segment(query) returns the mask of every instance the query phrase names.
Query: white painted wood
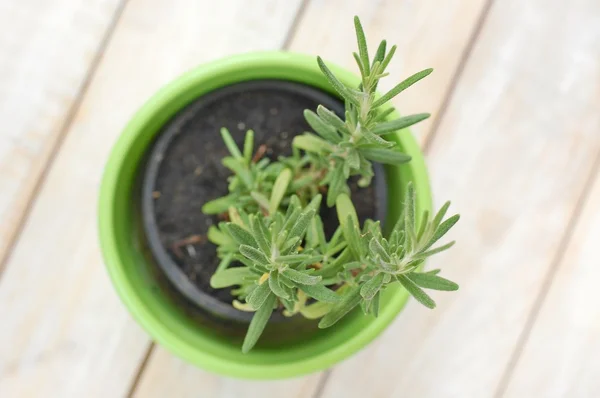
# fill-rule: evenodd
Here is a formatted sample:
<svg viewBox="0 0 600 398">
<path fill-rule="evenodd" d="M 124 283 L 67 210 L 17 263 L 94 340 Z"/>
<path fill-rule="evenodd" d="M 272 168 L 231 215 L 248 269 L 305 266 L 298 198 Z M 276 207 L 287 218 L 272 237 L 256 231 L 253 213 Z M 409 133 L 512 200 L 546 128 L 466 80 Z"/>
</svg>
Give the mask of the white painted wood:
<svg viewBox="0 0 600 398">
<path fill-rule="evenodd" d="M 161 86 L 191 67 L 227 54 L 260 49 L 279 48 L 296 13 L 298 2 L 247 0 L 200 1 L 194 0 L 131 0 L 127 5 L 65 140 L 45 180 L 0 282 L 0 312 L 3 320 L 0 329 L 0 397 L 120 397 L 126 394 L 149 343 L 148 339 L 126 312 L 109 282 L 100 257 L 96 233 L 96 201 L 102 169 L 112 145 L 126 122 L 140 105 Z"/>
<path fill-rule="evenodd" d="M 387 397 L 391 396 L 438 397 L 492 397 L 568 223 L 600 145 L 598 105 L 600 101 L 600 12 L 595 0 L 503 1 L 495 5 L 454 96 L 429 156 L 436 195 L 441 200 L 451 197 L 464 216 L 452 237 L 460 240 L 456 249 L 431 262 L 463 285 L 457 294 L 436 294 L 440 307 L 432 312 L 412 303 L 378 342 L 334 370 L 323 394 L 327 397 Z M 44 184 L 0 284 L 0 396 L 124 396 L 149 342 L 128 316 L 110 286 L 96 246 L 95 203 L 102 166 L 115 137 L 136 108 L 162 84 L 201 61 L 243 50 L 280 47 L 299 3 L 231 0 L 220 2 L 131 0 L 64 144 Z M 437 110 L 454 74 L 443 65 L 458 65 L 460 56 L 453 44 L 459 35 L 466 46 L 482 2 L 402 2 L 344 3 L 328 13 L 329 2 L 313 0 L 291 48 L 316 53 L 350 66 L 351 15 L 360 13 L 370 39 L 385 36 L 406 48 L 408 66 L 392 70 L 394 77 L 433 65 L 437 70 L 429 79 L 442 79 L 422 90 L 417 85 L 397 103 L 403 113 Z M 595 258 L 590 251 L 598 235 L 597 217 L 598 182 L 580 224 L 509 387 L 509 396 L 597 396 L 597 319 L 592 284 Z M 318 376 L 269 384 L 232 381 L 201 372 L 156 348 L 137 390 L 137 396 L 210 396 L 258 396 L 264 385 L 277 396 L 311 397 Z M 21 178 L 29 173 L 16 160 L 0 163 L 0 184 L 10 175 L 14 192 L 30 192 L 33 180 Z M 403 10 L 415 10 L 414 18 L 383 25 Z M 20 54 L 0 58 L 1 76 Z M 0 39 L 2 55 L 15 47 L 5 34 Z M 18 26 L 18 17 L 2 14 L 3 26 Z M 41 108 L 56 106 L 55 96 L 39 102 Z M 385 7 L 369 23 L 369 8 Z M 54 141 L 25 139 L 19 145 Z M 377 33 L 377 26 L 395 34 Z M 587 311 L 574 309 L 583 302 Z M 5 83 L 0 77 L 3 101 Z"/>
<path fill-rule="evenodd" d="M 353 20 L 354 14 L 360 17 L 367 36 L 371 57 L 382 39 L 387 39 L 389 49 L 395 43 L 398 47 L 395 57 L 388 68 L 390 76 L 382 79 L 379 89 L 384 93 L 403 79 L 421 70 L 432 67 L 435 72 L 394 99 L 394 105 L 404 114 L 431 112 L 432 118 L 411 128 L 420 142 L 425 140 L 451 86 L 455 74 L 485 5 L 486 0 L 451 0 L 439 1 L 433 0 L 411 1 L 385 0 L 311 0 L 297 32 L 291 43 L 291 50 L 317 54 L 359 73 L 351 52 L 357 51 Z"/>
<path fill-rule="evenodd" d="M 250 381 L 218 377 L 195 368 L 175 357 L 157 346 L 151 360 L 144 373 L 143 379 L 136 390 L 134 396 L 140 398 L 161 398 L 169 396 L 180 398 L 207 397 L 213 398 L 217 397 L 228 398 L 255 398 L 278 397 L 295 398 L 312 397 L 317 387 L 320 376 L 319 374 L 293 379 L 277 381 Z"/>
<path fill-rule="evenodd" d="M 600 396 L 600 293 L 598 286 L 600 279 L 600 262 L 598 254 L 598 245 L 600 241 L 600 174 L 598 174 L 594 185 L 594 189 L 588 199 L 571 239 L 538 317 L 537 321 L 529 336 L 521 356 L 516 365 L 504 396 L 517 398 L 522 397 L 596 397 Z"/>
<path fill-rule="evenodd" d="M 430 311 L 412 301 L 384 336 L 368 349 L 335 369 L 324 391 L 323 397 L 488 397 L 493 396 L 544 279 L 554 258 L 600 148 L 600 4 L 595 0 L 533 0 L 529 1 L 505 0 L 494 4 L 455 91 L 428 156 L 435 194 L 439 201 L 452 198 L 454 210 L 464 215 L 450 237 L 459 241 L 452 250 L 430 261 L 430 267 L 442 267 L 444 274 L 461 285 L 459 292 L 434 294 L 439 308 Z M 582 362 L 592 364 L 595 360 L 590 356 Z M 519 397 L 544 396 L 539 394 L 523 394 Z"/>
<path fill-rule="evenodd" d="M 2 125 L 0 138 L 0 267 L 30 200 L 32 193 L 80 91 L 102 41 L 121 0 L 20 0 L 0 2 L 0 118 Z"/>
</svg>

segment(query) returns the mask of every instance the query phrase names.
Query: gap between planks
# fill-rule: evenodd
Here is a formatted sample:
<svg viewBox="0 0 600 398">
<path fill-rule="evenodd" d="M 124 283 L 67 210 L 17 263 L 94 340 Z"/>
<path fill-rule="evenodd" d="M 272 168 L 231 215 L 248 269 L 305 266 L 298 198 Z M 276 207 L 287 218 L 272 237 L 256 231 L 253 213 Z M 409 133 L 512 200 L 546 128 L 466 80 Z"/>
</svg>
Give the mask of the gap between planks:
<svg viewBox="0 0 600 398">
<path fill-rule="evenodd" d="M 0 284 L 2 281 L 2 275 L 7 263 L 8 263 L 21 236 L 24 227 L 31 213 L 31 211 L 46 177 L 79 110 L 80 106 L 101 61 L 105 50 L 110 42 L 114 31 L 122 15 L 128 0 L 121 0 L 116 8 L 105 32 L 100 41 L 88 70 L 83 78 L 80 86 L 76 93 L 73 103 L 68 110 L 64 121 L 59 129 L 57 136 L 49 151 L 48 157 L 43 163 L 40 174 L 34 178 L 33 186 L 31 191 L 26 199 L 27 201 L 18 224 L 8 237 L 7 250 L 0 259 Z"/>
<path fill-rule="evenodd" d="M 154 351 L 155 347 L 155 342 L 151 341 L 147 350 L 133 378 L 133 380 L 128 390 L 127 397 L 129 398 L 133 397 L 141 379 L 142 379 L 143 373 L 147 366 Z"/>
<path fill-rule="evenodd" d="M 137 389 L 154 351 L 156 344 L 154 341 L 150 341 L 146 352 L 133 378 L 132 383 L 129 388 L 127 396 L 129 398 L 133 397 Z M 288 49 L 304 15 L 307 7 L 310 0 L 302 0 L 286 34 L 284 41 L 281 47 L 283 51 Z M 328 371 L 319 378 L 319 391 L 323 390 L 327 379 Z"/>
<path fill-rule="evenodd" d="M 553 283 L 556 274 L 563 260 L 568 247 L 572 242 L 573 235 L 581 219 L 582 214 L 593 188 L 596 177 L 600 172 L 600 152 L 599 152 L 589 174 L 586 179 L 584 187 L 577 201 L 573 212 L 565 229 L 565 232 L 558 246 L 557 253 L 551 262 L 550 268 L 547 273 L 542 283 L 529 315 L 518 338 L 517 342 L 503 373 L 495 393 L 494 397 L 499 398 L 503 397 L 512 378 L 515 369 L 520 359 L 539 314 Z"/>
<path fill-rule="evenodd" d="M 426 138 L 422 147 L 424 154 L 428 154 L 430 148 L 437 134 L 438 129 L 451 101 L 456 88 L 463 74 L 467 62 L 470 57 L 475 44 L 478 39 L 495 0 L 487 0 L 479 16 L 470 39 L 462 55 L 459 63 L 441 105 L 437 116 L 433 122 L 430 133 Z"/>
<path fill-rule="evenodd" d="M 313 398 L 320 398 L 324 392 L 328 381 L 332 373 L 332 369 L 328 369 L 323 372 L 323 373 L 321 377 L 319 378 L 317 387 L 316 388 L 314 393 Z"/>
</svg>

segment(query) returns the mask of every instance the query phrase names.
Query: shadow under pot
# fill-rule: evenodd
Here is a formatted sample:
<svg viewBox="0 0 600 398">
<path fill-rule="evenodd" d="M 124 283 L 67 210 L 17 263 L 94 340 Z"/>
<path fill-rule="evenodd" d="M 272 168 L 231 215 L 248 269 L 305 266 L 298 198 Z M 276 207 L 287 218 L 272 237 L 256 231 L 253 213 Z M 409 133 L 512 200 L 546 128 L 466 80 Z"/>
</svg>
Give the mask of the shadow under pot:
<svg viewBox="0 0 600 398">
<path fill-rule="evenodd" d="M 264 156 L 276 161 L 279 156 L 290 156 L 293 137 L 311 130 L 303 116 L 304 109 L 315 110 L 320 103 L 343 118 L 345 105 L 336 98 L 316 88 L 292 82 L 275 80 L 259 80 L 239 83 L 219 89 L 197 99 L 173 117 L 160 131 L 150 151 L 142 175 L 142 219 L 148 247 L 159 272 L 163 287 L 184 311 L 203 323 L 220 324 L 226 332 L 243 336 L 254 313 L 241 311 L 233 307 L 231 289 L 212 289 L 210 279 L 220 262 L 216 252 L 216 246 L 207 240 L 207 229 L 223 220 L 218 216 L 203 214 L 202 207 L 205 203 L 228 193 L 228 179 L 232 173 L 220 163 L 229 153 L 219 134 L 221 127 L 228 128 L 238 146 L 242 147 L 246 131 L 251 128 L 255 133 L 255 152 L 264 152 Z M 355 179 L 350 180 L 351 195 L 362 223 L 367 218 L 384 220 L 386 208 L 386 188 L 382 166 L 376 164 L 374 182 L 369 188 L 359 188 Z M 293 329 L 295 334 L 316 328 L 316 321 L 309 321 L 299 316 L 287 318 L 279 311 L 274 311 L 266 334 L 274 327 L 279 332 L 282 328 Z M 334 208 L 327 208 L 324 203 L 319 211 L 327 232 L 331 236 L 339 224 Z"/>
</svg>

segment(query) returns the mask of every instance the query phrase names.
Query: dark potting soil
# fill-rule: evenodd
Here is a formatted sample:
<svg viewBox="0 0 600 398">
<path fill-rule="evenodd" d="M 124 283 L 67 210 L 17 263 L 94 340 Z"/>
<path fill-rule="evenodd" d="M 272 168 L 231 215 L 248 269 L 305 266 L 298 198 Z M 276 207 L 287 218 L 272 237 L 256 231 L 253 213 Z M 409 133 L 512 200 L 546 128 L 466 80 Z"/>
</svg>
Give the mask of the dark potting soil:
<svg viewBox="0 0 600 398">
<path fill-rule="evenodd" d="M 305 109 L 316 109 L 318 103 L 300 94 L 279 88 L 265 80 L 264 86 L 259 82 L 245 83 L 244 90 L 233 90 L 207 104 L 192 103 L 164 126 L 163 131 L 175 128 L 179 131 L 169 145 L 161 162 L 153 194 L 155 216 L 161 242 L 171 257 L 184 273 L 199 289 L 224 302 L 231 303 L 233 298 L 229 289 L 212 289 L 208 283 L 219 262 L 215 246 L 206 239 L 207 229 L 220 221 L 218 217 L 203 214 L 201 208 L 208 201 L 227 194 L 230 171 L 221 164 L 221 159 L 229 154 L 219 134 L 221 127 L 227 127 L 238 145 L 242 145 L 246 131 L 251 128 L 255 133 L 255 151 L 262 143 L 267 146 L 266 156 L 274 160 L 280 155 L 291 155 L 291 142 L 294 136 L 310 129 L 302 116 Z M 361 222 L 368 218 L 376 218 L 377 203 L 374 184 L 367 188 L 359 188 L 355 181 L 351 181 L 351 194 Z M 335 210 L 323 205 L 320 214 L 330 235 L 339 224 Z"/>
</svg>

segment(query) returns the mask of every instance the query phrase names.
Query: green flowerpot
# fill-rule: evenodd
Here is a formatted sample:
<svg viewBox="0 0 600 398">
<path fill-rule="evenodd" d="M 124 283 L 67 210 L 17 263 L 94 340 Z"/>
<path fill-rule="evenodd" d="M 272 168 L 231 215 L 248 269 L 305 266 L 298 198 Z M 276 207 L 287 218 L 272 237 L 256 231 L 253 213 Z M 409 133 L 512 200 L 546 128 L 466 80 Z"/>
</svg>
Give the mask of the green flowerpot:
<svg viewBox="0 0 600 398">
<path fill-rule="evenodd" d="M 249 80 L 268 79 L 289 80 L 316 87 L 328 92 L 334 93 L 322 75 L 313 56 L 278 52 L 258 52 L 230 57 L 197 67 L 163 88 L 142 107 L 128 124 L 114 147 L 104 172 L 99 201 L 99 234 L 103 257 L 115 288 L 130 312 L 155 341 L 180 357 L 204 369 L 227 376 L 258 379 L 291 377 L 326 369 L 361 349 L 381 333 L 399 313 L 408 299 L 408 293 L 402 287 L 388 288 L 382 296 L 379 318 L 364 316 L 359 310 L 347 316 L 335 326 L 296 340 L 293 344 L 277 346 L 258 346 L 248 354 L 242 354 L 240 344 L 225 337 L 208 323 L 199 323 L 178 306 L 159 285 L 145 255 L 138 211 L 139 205 L 136 183 L 144 157 L 162 126 L 188 104 L 205 94 L 222 87 Z M 422 153 L 409 131 L 403 130 L 388 138 L 395 140 L 402 151 L 412 156 L 412 162 L 399 166 L 386 166 L 385 171 L 388 193 L 387 226 L 392 225 L 399 215 L 406 184 L 413 181 L 417 195 L 417 211 L 431 210 L 431 197 L 429 183 Z M 339 79 L 348 85 L 357 86 L 360 80 L 353 74 L 338 67 L 331 67 Z M 390 119 L 398 118 L 398 114 L 391 113 Z"/>
</svg>

